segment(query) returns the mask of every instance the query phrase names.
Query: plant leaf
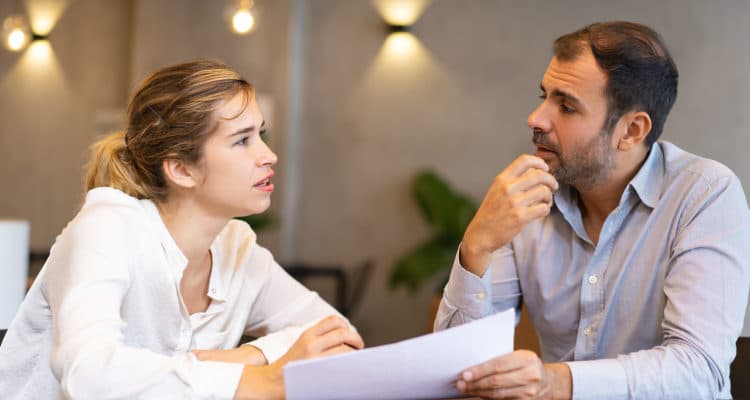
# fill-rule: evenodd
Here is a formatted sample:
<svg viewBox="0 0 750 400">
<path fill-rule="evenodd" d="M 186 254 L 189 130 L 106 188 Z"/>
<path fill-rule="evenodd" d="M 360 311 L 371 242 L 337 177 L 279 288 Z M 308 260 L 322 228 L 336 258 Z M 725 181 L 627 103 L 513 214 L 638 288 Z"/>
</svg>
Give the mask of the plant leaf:
<svg viewBox="0 0 750 400">
<path fill-rule="evenodd" d="M 277 221 L 273 215 L 269 213 L 263 213 L 259 214 L 255 214 L 247 216 L 237 217 L 235 219 L 241 220 L 246 222 L 256 233 L 264 229 L 270 228 L 276 225 Z"/>
<path fill-rule="evenodd" d="M 453 262 L 458 243 L 452 240 L 448 240 L 444 237 L 435 237 L 398 260 L 391 274 L 389 283 L 391 288 L 395 288 L 402 285 L 406 286 L 411 293 L 418 291 L 425 282 L 433 278 L 436 274 L 441 273 L 447 274 Z"/>
</svg>

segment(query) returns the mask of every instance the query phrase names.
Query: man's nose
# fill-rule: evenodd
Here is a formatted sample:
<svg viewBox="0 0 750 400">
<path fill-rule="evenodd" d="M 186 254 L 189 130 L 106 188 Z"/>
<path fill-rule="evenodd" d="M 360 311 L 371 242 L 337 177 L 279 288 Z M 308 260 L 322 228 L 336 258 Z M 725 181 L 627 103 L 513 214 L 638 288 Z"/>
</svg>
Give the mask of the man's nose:
<svg viewBox="0 0 750 400">
<path fill-rule="evenodd" d="M 548 117 L 546 101 L 540 104 L 528 117 L 527 122 L 528 127 L 535 131 L 549 132 L 551 126 L 551 122 L 549 117 Z"/>
</svg>

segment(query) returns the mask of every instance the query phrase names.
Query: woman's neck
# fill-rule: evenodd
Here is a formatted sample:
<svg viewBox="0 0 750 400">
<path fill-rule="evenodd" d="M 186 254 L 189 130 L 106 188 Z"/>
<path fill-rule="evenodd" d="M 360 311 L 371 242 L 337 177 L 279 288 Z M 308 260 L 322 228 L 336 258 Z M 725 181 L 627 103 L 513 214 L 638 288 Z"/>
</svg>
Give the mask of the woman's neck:
<svg viewBox="0 0 750 400">
<path fill-rule="evenodd" d="M 225 217 L 218 217 L 214 215 L 210 215 L 193 201 L 187 200 L 170 199 L 164 202 L 157 203 L 157 208 L 167 229 L 179 248 L 188 260 L 188 268 L 206 265 L 205 261 L 209 255 L 209 250 L 211 245 L 228 221 Z"/>
</svg>

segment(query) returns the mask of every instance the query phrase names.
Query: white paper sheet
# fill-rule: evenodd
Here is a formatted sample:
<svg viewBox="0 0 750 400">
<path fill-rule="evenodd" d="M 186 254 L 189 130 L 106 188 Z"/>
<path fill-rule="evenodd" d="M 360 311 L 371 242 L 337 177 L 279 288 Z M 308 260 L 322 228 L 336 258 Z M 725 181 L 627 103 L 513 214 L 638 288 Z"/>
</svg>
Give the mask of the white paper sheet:
<svg viewBox="0 0 750 400">
<path fill-rule="evenodd" d="M 288 363 L 284 370 L 284 375 L 287 400 L 388 399 L 441 399 L 461 396 L 454 386 L 459 374 L 467 368 L 512 351 L 515 320 L 514 310 L 510 309 L 489 317 L 446 330 L 395 343 L 328 357 Z"/>
</svg>

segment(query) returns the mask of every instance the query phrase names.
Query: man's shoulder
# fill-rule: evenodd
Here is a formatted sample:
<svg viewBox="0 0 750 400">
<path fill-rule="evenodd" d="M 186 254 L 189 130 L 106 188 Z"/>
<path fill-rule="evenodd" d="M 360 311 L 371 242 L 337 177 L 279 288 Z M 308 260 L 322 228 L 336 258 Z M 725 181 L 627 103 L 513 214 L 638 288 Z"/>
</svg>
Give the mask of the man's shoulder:
<svg viewBox="0 0 750 400">
<path fill-rule="evenodd" d="M 736 178 L 736 176 L 730 168 L 717 161 L 691 153 L 667 141 L 659 141 L 657 144 L 663 155 L 663 161 L 665 177 L 664 183 L 668 185 L 673 184 L 692 184 L 701 186 L 708 185 L 713 185 L 716 181 Z"/>
</svg>

